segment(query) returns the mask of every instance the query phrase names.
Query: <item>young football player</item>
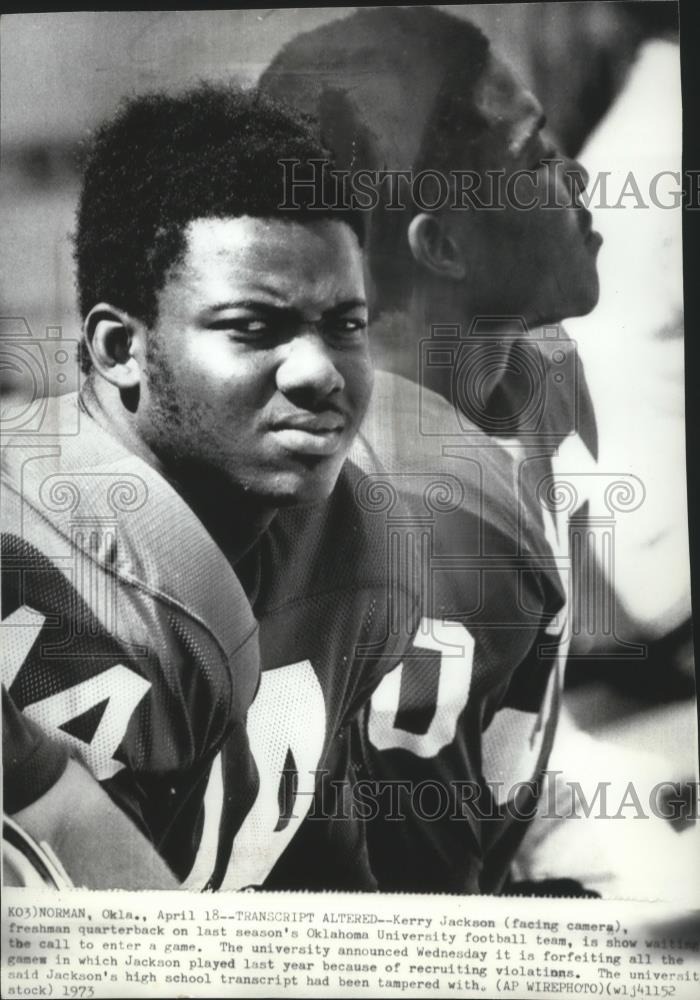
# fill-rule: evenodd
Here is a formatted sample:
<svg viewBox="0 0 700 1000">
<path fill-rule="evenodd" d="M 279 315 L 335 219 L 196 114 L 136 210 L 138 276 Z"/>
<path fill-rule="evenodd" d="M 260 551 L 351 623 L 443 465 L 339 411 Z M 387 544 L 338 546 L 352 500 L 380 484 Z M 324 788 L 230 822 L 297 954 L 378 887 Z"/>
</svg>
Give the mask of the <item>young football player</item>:
<svg viewBox="0 0 700 1000">
<path fill-rule="evenodd" d="M 596 452 L 595 426 L 582 372 L 572 344 L 555 327 L 552 341 L 529 337 L 530 329 L 592 310 L 598 295 L 596 256 L 600 241 L 576 196 L 586 181 L 581 166 L 567 160 L 550 169 L 557 152 L 545 134 L 543 108 L 490 49 L 488 41 L 473 25 L 432 8 L 365 10 L 301 36 L 286 45 L 260 79 L 261 88 L 319 117 L 321 132 L 338 152 L 337 164 L 358 178 L 366 171 L 379 180 L 377 203 L 369 214 L 368 260 L 378 318 L 372 327 L 377 364 L 438 392 L 459 412 L 450 425 L 436 420 L 432 431 L 438 451 L 477 456 L 476 467 L 464 463 L 462 481 L 499 483 L 491 468 L 504 462 L 490 440 L 477 434 L 475 423 L 514 448 L 517 472 L 499 507 L 519 504 L 522 518 L 511 527 L 512 539 L 522 538 L 528 516 L 538 520 L 566 565 L 569 537 L 564 523 L 542 513 L 539 487 L 548 483 L 559 445 L 577 431 L 590 468 Z M 526 823 L 512 821 L 532 813 L 507 790 L 521 781 L 533 781 L 546 765 L 553 737 L 569 629 L 562 618 L 543 623 L 545 633 L 523 653 L 507 691 L 501 690 L 501 711 L 479 711 L 479 693 L 468 670 L 461 695 L 469 707 L 449 741 L 433 754 L 415 737 L 384 739 L 380 734 L 380 711 L 396 729 L 398 689 L 407 698 L 406 676 L 388 675 L 374 694 L 362 732 L 364 765 L 374 777 L 423 781 L 436 777 L 442 786 L 467 777 L 504 782 L 495 796 L 512 822 L 484 820 L 480 827 L 481 870 L 476 881 L 464 878 L 464 855 L 455 823 L 427 819 L 411 824 L 370 823 L 376 872 L 387 888 L 495 889 L 502 885 Z M 435 680 L 426 667 L 414 670 L 410 697 L 417 713 L 435 711 Z M 400 448 L 404 426 L 425 434 L 425 391 L 408 402 L 390 449 Z M 423 202 L 440 194 L 438 174 L 445 179 L 447 198 L 431 211 L 417 202 L 411 181 L 422 176 Z M 476 664 L 499 629 L 478 635 L 478 623 L 472 622 Z M 501 487 L 483 491 L 486 523 L 497 514 Z M 504 574 L 490 585 L 506 596 L 518 579 Z M 498 205 L 510 191 L 519 203 Z M 464 748 L 478 742 L 479 754 Z M 410 179 L 401 189 L 401 171 Z"/>
<path fill-rule="evenodd" d="M 87 164 L 78 214 L 76 256 L 81 310 L 85 318 L 82 357 L 86 378 L 81 394 L 48 400 L 42 425 L 8 437 L 3 455 L 3 679 L 16 708 L 79 755 L 117 803 L 143 829 L 179 878 L 198 878 L 197 851 L 215 859 L 207 877 L 220 878 L 231 857 L 233 836 L 248 815 L 241 837 L 243 858 L 255 837 L 265 769 L 256 747 L 255 717 L 272 689 L 281 709 L 261 722 L 285 740 L 276 720 L 299 700 L 315 766 L 331 741 L 336 718 L 319 717 L 325 698 L 307 663 L 280 658 L 288 670 L 274 670 L 270 685 L 260 680 L 258 624 L 235 567 L 251 593 L 257 588 L 255 565 L 247 578 L 241 561 L 281 505 L 325 500 L 333 490 L 369 399 L 372 372 L 368 354 L 359 226 L 347 213 L 301 213 L 279 217 L 279 152 L 305 159 L 326 154 L 303 125 L 255 94 L 203 87 L 176 97 L 152 95 L 130 101 L 98 132 Z M 368 664 L 339 662 L 334 711 L 340 719 L 370 681 Z"/>
</svg>

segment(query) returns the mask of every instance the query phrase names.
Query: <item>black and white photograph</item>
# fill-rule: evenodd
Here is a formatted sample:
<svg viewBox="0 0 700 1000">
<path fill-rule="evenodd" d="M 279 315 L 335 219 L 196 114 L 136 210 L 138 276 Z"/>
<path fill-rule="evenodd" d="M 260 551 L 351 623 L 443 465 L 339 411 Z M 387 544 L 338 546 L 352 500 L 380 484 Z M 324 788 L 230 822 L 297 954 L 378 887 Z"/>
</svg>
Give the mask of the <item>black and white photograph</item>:
<svg viewBox="0 0 700 1000">
<path fill-rule="evenodd" d="M 687 496 L 682 213 L 700 208 L 700 177 L 683 166 L 679 5 L 670 0 L 14 13 L 0 21 L 2 565 L 3 996 L 150 996 L 547 995 L 554 992 L 693 998 L 700 982 L 700 861 L 698 745 Z"/>
</svg>

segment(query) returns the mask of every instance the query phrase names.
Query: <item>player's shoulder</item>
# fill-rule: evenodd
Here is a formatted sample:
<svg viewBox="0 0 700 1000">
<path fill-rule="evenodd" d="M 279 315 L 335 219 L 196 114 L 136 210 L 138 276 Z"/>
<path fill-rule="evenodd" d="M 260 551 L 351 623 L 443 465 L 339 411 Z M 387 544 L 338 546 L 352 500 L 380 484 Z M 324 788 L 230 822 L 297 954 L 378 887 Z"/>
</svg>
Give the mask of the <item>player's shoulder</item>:
<svg viewBox="0 0 700 1000">
<path fill-rule="evenodd" d="M 99 756 L 103 731 L 95 706 L 111 699 L 108 720 L 118 711 L 131 722 L 121 745 L 138 769 L 176 759 L 189 762 L 206 753 L 213 734 L 222 739 L 232 717 L 240 722 L 251 703 L 259 680 L 258 623 L 237 576 L 189 508 L 157 472 L 126 449 L 66 398 L 49 403 L 41 435 L 13 434 L 3 452 L 2 636 L 8 655 L 2 674 L 18 706 L 45 728 L 64 726 L 64 738 L 98 761 L 100 774 L 112 771 L 111 753 Z M 142 738 L 152 725 L 158 739 Z"/>
<path fill-rule="evenodd" d="M 3 547 L 15 563 L 23 559 L 48 562 L 63 576 L 63 565 L 79 562 L 138 596 L 141 605 L 160 603 L 172 618 L 185 617 L 195 620 L 212 632 L 227 651 L 233 651 L 256 630 L 255 618 L 234 571 L 193 511 L 159 473 L 105 430 L 83 410 L 76 394 L 46 400 L 37 426 L 15 429 L 6 435 L 2 453 L 3 523 Z"/>
</svg>

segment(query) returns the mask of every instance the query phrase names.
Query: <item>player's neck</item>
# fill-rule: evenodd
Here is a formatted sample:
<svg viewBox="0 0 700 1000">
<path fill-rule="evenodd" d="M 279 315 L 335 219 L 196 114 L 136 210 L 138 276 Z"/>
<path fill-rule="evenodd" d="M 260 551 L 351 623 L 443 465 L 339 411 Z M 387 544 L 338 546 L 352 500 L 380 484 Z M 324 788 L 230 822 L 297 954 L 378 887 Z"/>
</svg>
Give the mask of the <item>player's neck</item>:
<svg viewBox="0 0 700 1000">
<path fill-rule="evenodd" d="M 133 415 L 133 410 L 125 400 L 124 396 L 105 380 L 91 372 L 86 379 L 81 389 L 80 396 L 82 405 L 96 423 L 111 436 L 115 438 L 128 450 L 140 458 L 169 481 L 173 482 L 164 465 L 139 433 L 137 423 Z"/>
<path fill-rule="evenodd" d="M 454 402 L 455 366 L 435 363 L 427 349 L 434 340 L 448 338 L 444 346 L 459 348 L 459 355 L 454 358 L 463 366 L 472 344 L 476 346 L 486 337 L 510 339 L 536 327 L 536 320 L 518 317 L 498 317 L 466 298 L 462 285 L 455 282 L 436 281 L 424 283 L 406 291 L 406 308 L 380 314 L 371 329 L 373 358 L 376 368 L 394 373 L 424 386 Z M 500 378 L 497 363 L 500 357 L 505 365 L 507 352 L 497 350 L 489 363 L 490 381 L 494 383 Z M 523 318 L 527 327 L 522 327 Z"/>
<path fill-rule="evenodd" d="M 247 497 L 240 492 L 234 494 L 228 485 L 215 476 L 202 475 L 200 470 L 196 477 L 184 477 L 189 485 L 173 484 L 180 494 L 206 528 L 217 545 L 233 567 L 250 551 L 276 515 L 276 508 L 264 506 L 258 498 Z"/>
<path fill-rule="evenodd" d="M 437 331 L 452 328 L 456 339 L 464 338 L 479 314 L 476 304 L 465 300 L 464 289 L 459 283 L 435 280 L 405 288 L 404 307 L 381 312 L 371 326 L 372 355 L 376 369 L 389 371 L 413 381 L 435 389 L 430 383 L 435 377 L 435 371 L 425 364 L 425 346 Z"/>
</svg>

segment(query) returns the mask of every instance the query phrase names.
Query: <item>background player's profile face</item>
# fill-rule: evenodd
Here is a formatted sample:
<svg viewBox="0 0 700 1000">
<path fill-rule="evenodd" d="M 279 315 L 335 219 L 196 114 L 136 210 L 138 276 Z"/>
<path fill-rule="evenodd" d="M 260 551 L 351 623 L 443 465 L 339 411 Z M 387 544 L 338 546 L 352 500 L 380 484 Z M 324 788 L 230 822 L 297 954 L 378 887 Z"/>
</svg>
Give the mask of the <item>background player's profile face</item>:
<svg viewBox="0 0 700 1000">
<path fill-rule="evenodd" d="M 185 258 L 170 271 L 158 300 L 158 319 L 147 332 L 141 431 L 155 453 L 173 466 L 214 472 L 246 496 L 274 505 L 323 499 L 331 492 L 368 404 L 372 385 L 361 252 L 356 236 L 346 223 L 330 220 L 305 222 L 245 217 L 198 219 L 188 225 Z"/>
<path fill-rule="evenodd" d="M 455 167 L 476 170 L 486 179 L 488 171 L 505 171 L 501 198 L 505 209 L 451 211 L 449 225 L 470 227 L 467 282 L 470 300 L 482 313 L 520 315 L 532 323 L 558 320 L 587 313 L 596 305 L 599 293 L 596 259 L 602 238 L 591 227 L 591 215 L 577 199 L 588 178 L 580 164 L 570 160 L 563 160 L 543 130 L 545 121 L 541 105 L 503 62 L 491 53 L 474 93 L 476 109 L 485 120 L 487 128 L 466 148 L 454 150 Z M 490 182 L 486 180 L 481 200 L 486 203 L 491 196 Z M 517 171 L 529 171 L 516 179 L 512 177 Z M 550 159 L 559 158 L 556 169 Z"/>
</svg>

